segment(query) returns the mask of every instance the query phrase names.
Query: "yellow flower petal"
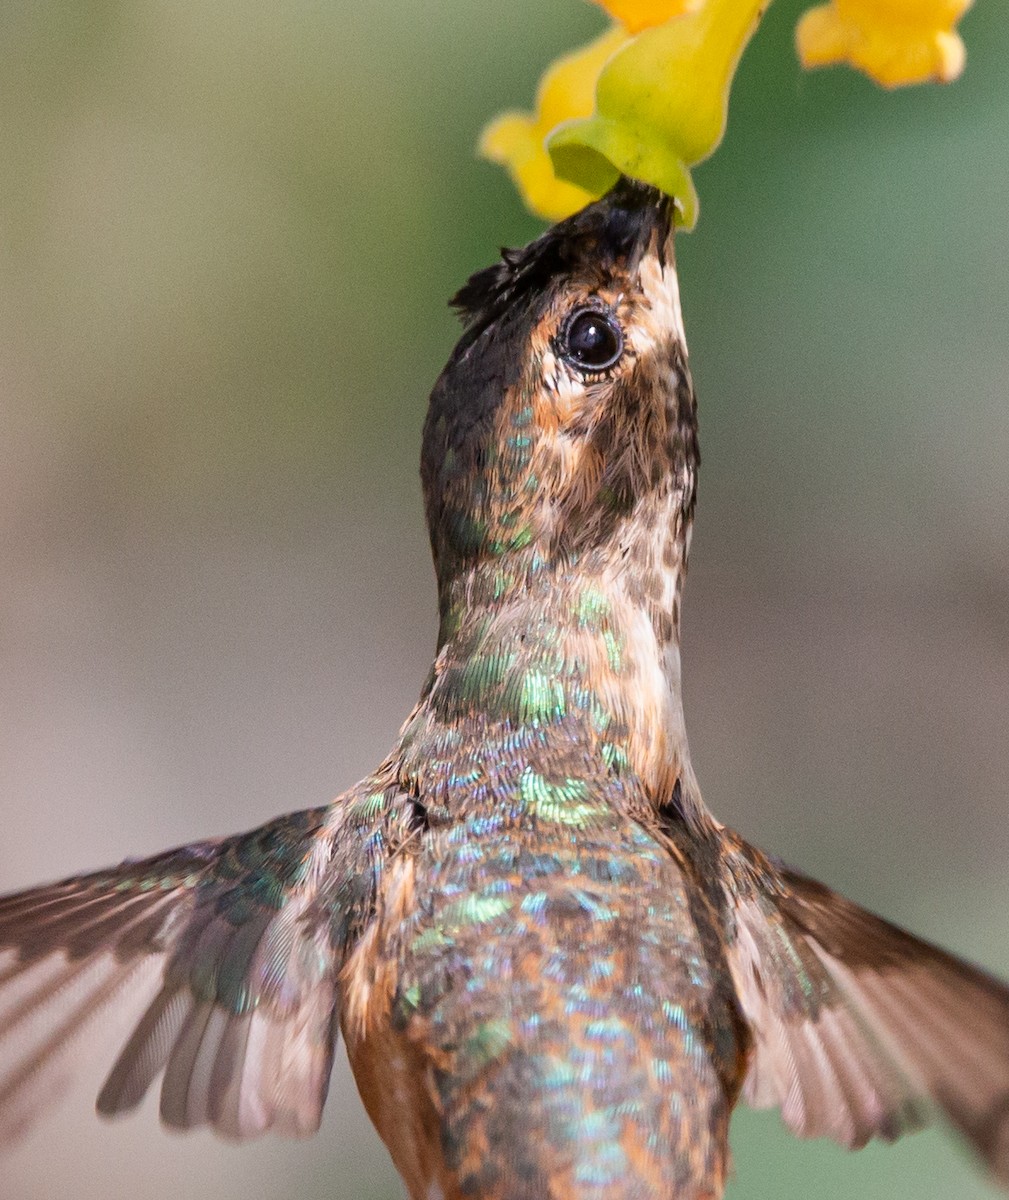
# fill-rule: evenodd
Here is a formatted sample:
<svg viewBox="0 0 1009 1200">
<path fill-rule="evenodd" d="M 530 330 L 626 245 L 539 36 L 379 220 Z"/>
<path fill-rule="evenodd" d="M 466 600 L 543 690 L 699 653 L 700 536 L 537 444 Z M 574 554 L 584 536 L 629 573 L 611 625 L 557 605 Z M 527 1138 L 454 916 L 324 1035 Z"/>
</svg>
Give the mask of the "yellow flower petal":
<svg viewBox="0 0 1009 1200">
<path fill-rule="evenodd" d="M 698 9 L 705 0 L 595 0 L 615 20 L 621 24 L 632 34 L 663 23 L 670 19 Z"/>
<path fill-rule="evenodd" d="M 653 185 L 676 198 L 681 226 L 692 229 L 697 217 L 697 199 L 688 168 L 713 153 L 724 133 L 731 82 L 737 63 L 769 0 L 708 0 L 697 10 L 640 33 L 610 59 L 602 69 L 596 89 L 596 111 L 591 117 L 567 121 L 549 137 L 548 146 L 557 174 L 597 195 L 621 173 Z"/>
<path fill-rule="evenodd" d="M 537 93 L 537 110 L 535 114 L 506 113 L 485 128 L 479 143 L 479 152 L 485 157 L 506 167 L 531 210 L 550 221 L 558 220 L 578 210 L 600 193 L 558 178 L 546 150 L 546 137 L 555 126 L 569 119 L 588 116 L 593 109 L 597 79 L 606 62 L 629 39 L 624 30 L 614 27 L 585 47 L 556 61 L 544 75 Z"/>
<path fill-rule="evenodd" d="M 928 81 L 951 82 L 964 70 L 965 54 L 963 43 L 953 27 L 970 5 L 971 0 L 834 0 L 804 13 L 797 26 L 796 40 L 799 57 L 806 68 L 845 62 L 861 70 L 883 86 L 891 87 Z"/>
</svg>

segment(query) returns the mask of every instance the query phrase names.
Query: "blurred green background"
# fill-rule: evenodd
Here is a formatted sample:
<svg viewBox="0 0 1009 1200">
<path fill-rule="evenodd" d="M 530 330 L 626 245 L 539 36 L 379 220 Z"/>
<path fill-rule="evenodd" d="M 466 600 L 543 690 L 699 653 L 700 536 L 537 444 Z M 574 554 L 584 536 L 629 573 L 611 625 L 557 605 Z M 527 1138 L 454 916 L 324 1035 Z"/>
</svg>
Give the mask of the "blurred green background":
<svg viewBox="0 0 1009 1200">
<path fill-rule="evenodd" d="M 427 670 L 436 626 L 416 467 L 425 396 L 457 332 L 445 300 L 470 271 L 537 232 L 503 175 L 472 155 L 480 125 L 503 107 L 529 104 L 541 68 L 602 26 L 602 15 L 579 0 L 411 0 L 286 0 L 33 0 L 0 9 L 0 428 L 5 462 L 0 478 L 0 891 L 256 823 L 281 811 L 319 803 L 363 775 L 387 749 Z M 1009 974 L 1009 403 L 1009 23 L 998 0 L 981 0 L 963 23 L 969 67 L 956 86 L 886 94 L 847 71 L 802 75 L 790 47 L 799 3 L 777 0 L 739 74 L 726 144 L 698 174 L 703 219 L 678 249 L 685 310 L 701 404 L 705 467 L 685 618 L 687 707 L 696 767 L 714 810 L 749 836 L 901 922 Z M 182 1138 L 159 1131 L 152 1102 L 139 1117 L 109 1127 L 90 1113 L 102 1069 L 2 1168 L 2 1200 L 396 1198 L 400 1186 L 360 1107 L 340 1054 L 323 1133 L 311 1142 L 227 1146 L 202 1133 Z M 776 1115 L 739 1113 L 731 1200 L 993 1196 L 962 1151 L 937 1132 L 855 1156 L 787 1136 Z"/>
</svg>

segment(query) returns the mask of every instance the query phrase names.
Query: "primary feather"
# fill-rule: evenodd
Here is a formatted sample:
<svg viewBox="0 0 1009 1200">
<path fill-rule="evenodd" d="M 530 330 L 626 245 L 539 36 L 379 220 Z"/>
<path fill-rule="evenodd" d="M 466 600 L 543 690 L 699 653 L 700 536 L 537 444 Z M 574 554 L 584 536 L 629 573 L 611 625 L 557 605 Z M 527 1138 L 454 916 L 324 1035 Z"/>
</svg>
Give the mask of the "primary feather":
<svg viewBox="0 0 1009 1200">
<path fill-rule="evenodd" d="M 731 875 L 729 913 L 734 931 L 729 958 L 743 1011 L 754 1033 L 754 1052 L 743 1095 L 755 1107 L 780 1106 L 785 1123 L 801 1137 L 829 1136 L 854 1149 L 875 1136 L 890 1140 L 927 1122 L 935 1111 L 944 1115 L 967 1139 L 1001 1183 L 1009 1186 L 1009 989 L 999 980 L 876 916 L 794 869 L 776 867 L 747 847 L 753 872 L 747 885 Z"/>
<path fill-rule="evenodd" d="M 328 850 L 322 809 L 287 817 L 242 837 L 203 843 L 0 900 L 0 1141 L 15 1140 L 70 1073 L 90 1027 L 98 1020 L 133 1030 L 99 1095 L 98 1109 L 107 1116 L 134 1108 L 163 1069 L 161 1112 L 166 1123 L 184 1128 L 208 1124 L 227 1136 L 245 1138 L 271 1129 L 300 1136 L 317 1128 L 328 1084 L 337 1014 L 336 967 L 331 925 L 316 901 Z"/>
</svg>

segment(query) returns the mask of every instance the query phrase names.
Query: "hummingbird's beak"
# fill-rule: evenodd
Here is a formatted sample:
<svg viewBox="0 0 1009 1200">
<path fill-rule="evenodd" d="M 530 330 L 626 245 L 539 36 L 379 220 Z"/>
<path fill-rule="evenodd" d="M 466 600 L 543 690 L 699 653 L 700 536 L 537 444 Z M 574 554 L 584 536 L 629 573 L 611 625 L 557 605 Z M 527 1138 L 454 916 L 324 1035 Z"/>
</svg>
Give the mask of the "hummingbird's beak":
<svg viewBox="0 0 1009 1200">
<path fill-rule="evenodd" d="M 674 230 L 675 203 L 673 199 L 650 185 L 622 176 L 609 192 L 593 206 L 603 218 L 601 243 L 616 254 L 623 253 L 630 262 L 639 262 L 651 252 L 657 255 L 664 269 L 667 259 L 672 263 L 672 242 Z"/>
</svg>

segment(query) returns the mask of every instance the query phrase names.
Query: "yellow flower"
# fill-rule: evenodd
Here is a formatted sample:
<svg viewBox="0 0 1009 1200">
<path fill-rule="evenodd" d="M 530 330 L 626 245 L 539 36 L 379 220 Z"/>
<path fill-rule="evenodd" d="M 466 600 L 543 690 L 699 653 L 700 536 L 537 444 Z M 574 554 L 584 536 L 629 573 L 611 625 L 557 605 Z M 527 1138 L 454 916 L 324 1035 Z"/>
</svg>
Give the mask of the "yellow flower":
<svg viewBox="0 0 1009 1200">
<path fill-rule="evenodd" d="M 829 3 L 805 12 L 798 25 L 795 36 L 800 60 L 806 68 L 845 62 L 863 71 L 883 86 L 892 87 L 929 81 L 948 82 L 960 76 L 965 60 L 964 46 L 954 27 L 972 0 L 833 0 Z"/>
<path fill-rule="evenodd" d="M 530 209 L 547 220 L 558 220 L 576 211 L 597 196 L 573 183 L 558 179 L 546 150 L 546 137 L 556 126 L 570 119 L 588 116 L 593 110 L 597 78 L 607 60 L 628 41 L 628 36 L 620 27 L 613 27 L 587 46 L 556 61 L 541 80 L 537 95 L 536 114 L 506 113 L 485 128 L 479 143 L 479 153 L 507 168 Z"/>
<path fill-rule="evenodd" d="M 655 186 L 676 199 L 679 224 L 689 230 L 695 224 L 698 204 L 689 168 L 712 154 L 724 134 L 730 86 L 738 61 L 769 0 L 706 0 L 696 8 L 637 34 L 603 66 L 596 87 L 596 106 L 593 116 L 564 123 L 549 136 L 548 148 L 557 174 L 598 196 L 622 173 Z"/>
<path fill-rule="evenodd" d="M 485 129 L 479 148 L 485 156 L 506 166 L 531 210 L 551 220 L 563 218 L 605 192 L 621 173 L 654 185 L 676 199 L 679 225 L 689 229 L 696 221 L 698 204 L 689 169 L 712 153 L 723 137 L 731 82 L 741 55 L 770 0 L 594 0 L 618 22 L 597 40 L 555 63 L 541 80 L 535 114 L 507 113 Z M 830 0 L 806 12 L 795 31 L 799 55 L 805 67 L 847 61 L 887 87 L 930 80 L 950 81 L 960 75 L 966 52 L 954 26 L 972 0 Z"/>
<path fill-rule="evenodd" d="M 632 34 L 695 10 L 700 7 L 704 0 L 595 0 L 606 12 Z"/>
<path fill-rule="evenodd" d="M 651 183 L 677 199 L 681 224 L 691 229 L 696 219 L 697 200 L 688 169 L 714 151 L 724 131 L 729 88 L 738 59 L 768 0 L 597 0 L 603 7 L 629 25 L 619 24 L 587 46 L 553 64 L 540 83 L 535 114 L 508 113 L 486 128 L 480 142 L 481 154 L 507 167 L 530 209 L 549 220 L 561 219 L 605 192 L 621 173 Z"/>
</svg>

